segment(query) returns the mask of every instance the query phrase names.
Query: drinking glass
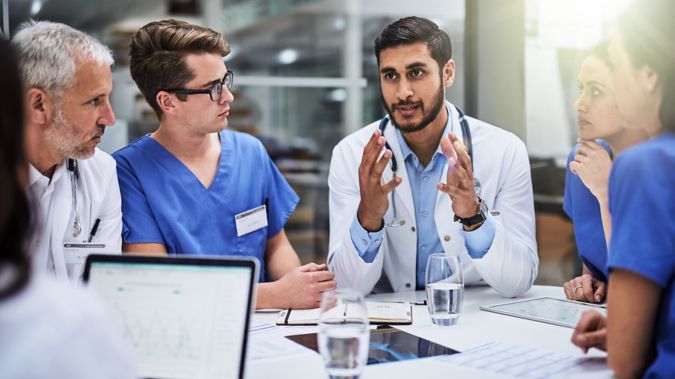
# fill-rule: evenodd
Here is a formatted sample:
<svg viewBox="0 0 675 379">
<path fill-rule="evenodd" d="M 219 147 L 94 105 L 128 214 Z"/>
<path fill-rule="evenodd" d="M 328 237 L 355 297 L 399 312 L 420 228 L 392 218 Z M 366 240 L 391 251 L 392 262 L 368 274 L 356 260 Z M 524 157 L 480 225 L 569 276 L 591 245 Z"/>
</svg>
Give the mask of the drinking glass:
<svg viewBox="0 0 675 379">
<path fill-rule="evenodd" d="M 366 364 L 369 346 L 369 324 L 366 304 L 363 297 L 359 292 L 349 289 L 338 289 L 323 293 L 320 309 L 319 328 L 318 339 L 320 352 L 330 378 L 358 378 Z"/>
<path fill-rule="evenodd" d="M 447 326 L 454 325 L 458 322 L 462 306 L 464 285 L 463 270 L 458 256 L 451 255 L 449 256 L 444 253 L 434 253 L 429 256 L 427 262 L 425 280 L 427 303 L 428 308 L 433 324 L 443 326 Z"/>
</svg>

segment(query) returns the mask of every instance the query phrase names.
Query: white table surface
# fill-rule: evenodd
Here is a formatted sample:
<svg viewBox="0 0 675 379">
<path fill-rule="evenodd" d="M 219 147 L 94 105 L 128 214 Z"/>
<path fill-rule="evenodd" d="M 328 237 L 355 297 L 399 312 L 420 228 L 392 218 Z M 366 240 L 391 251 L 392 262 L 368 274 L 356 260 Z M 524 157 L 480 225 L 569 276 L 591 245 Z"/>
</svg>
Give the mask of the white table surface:
<svg viewBox="0 0 675 379">
<path fill-rule="evenodd" d="M 398 325 L 397 328 L 461 352 L 491 342 L 496 342 L 542 349 L 553 352 L 571 354 L 581 357 L 585 355 L 570 342 L 573 329 L 479 310 L 479 305 L 489 305 L 514 300 L 501 297 L 488 286 L 465 288 L 464 301 L 459 323 L 449 327 L 433 326 L 426 305 L 413 305 L 413 325 Z M 426 359 L 367 366 L 361 377 L 366 379 L 375 378 L 457 378 L 504 378 L 499 375 Z M 272 357 L 268 359 L 247 360 L 245 371 L 246 378 L 327 378 L 320 355 L 308 349 L 305 353 L 288 357 Z M 562 287 L 536 286 L 517 299 L 545 296 L 564 298 Z M 600 378 L 612 378 L 611 372 L 606 368 L 604 361 L 605 354 L 593 349 L 588 355 L 600 358 L 595 371 L 588 373 L 587 377 Z M 395 293 L 368 296 L 368 300 L 403 300 L 414 299 L 414 293 Z M 301 334 L 316 331 L 316 327 L 301 327 L 288 326 L 277 329 L 280 335 Z M 276 313 L 256 313 L 251 320 L 255 323 L 273 323 L 276 319 Z M 266 343 L 264 338 L 250 338 L 250 344 Z M 575 378 L 587 376 L 575 374 Z"/>
</svg>

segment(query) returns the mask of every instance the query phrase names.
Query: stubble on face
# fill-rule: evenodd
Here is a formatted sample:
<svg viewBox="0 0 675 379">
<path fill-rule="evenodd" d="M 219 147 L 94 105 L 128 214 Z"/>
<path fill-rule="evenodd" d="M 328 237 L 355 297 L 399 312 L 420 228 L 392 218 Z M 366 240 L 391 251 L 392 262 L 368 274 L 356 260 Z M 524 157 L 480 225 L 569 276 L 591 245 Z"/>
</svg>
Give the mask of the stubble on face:
<svg viewBox="0 0 675 379">
<path fill-rule="evenodd" d="M 390 117 L 392 124 L 404 134 L 416 132 L 422 130 L 435 120 L 442 108 L 444 101 L 444 88 L 441 83 L 431 102 L 431 106 L 428 112 L 426 112 L 426 107 L 423 101 L 401 101 L 397 103 L 387 104 L 381 92 L 382 101 Z M 405 124 L 396 120 L 395 112 L 398 107 L 404 107 L 407 106 L 419 106 L 423 116 L 419 123 L 412 123 L 412 122 Z"/>
<path fill-rule="evenodd" d="M 64 117 L 62 106 L 59 104 L 55 104 L 55 110 L 52 122 L 45 131 L 45 136 L 48 143 L 52 146 L 62 159 L 69 158 L 83 160 L 94 156 L 96 144 L 92 140 L 97 137 L 102 138 L 106 127 L 98 124 L 95 129 L 82 138 L 77 135 L 77 127 Z"/>
</svg>

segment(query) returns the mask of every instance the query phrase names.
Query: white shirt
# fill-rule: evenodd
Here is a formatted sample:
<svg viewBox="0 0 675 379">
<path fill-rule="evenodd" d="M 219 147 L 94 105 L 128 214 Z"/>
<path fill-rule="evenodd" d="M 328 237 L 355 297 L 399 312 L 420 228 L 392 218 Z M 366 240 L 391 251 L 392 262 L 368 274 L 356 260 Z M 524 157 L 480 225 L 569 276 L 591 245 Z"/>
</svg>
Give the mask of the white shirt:
<svg viewBox="0 0 675 379">
<path fill-rule="evenodd" d="M 65 160 L 57 166 L 51 179 L 43 175 L 30 164 L 28 191 L 37 216 L 37 226 L 30 249 L 35 270 L 54 273 L 57 278 L 68 279 L 70 273 L 71 280 L 78 280 L 81 273 L 82 265 L 66 265 L 67 255 L 64 243 L 79 243 L 87 241 L 96 219 L 101 219 L 96 233 L 91 241 L 96 247 L 78 249 L 90 253 L 120 253 L 122 224 L 121 201 L 115 161 L 111 156 L 96 148 L 94 157 L 84 160 L 78 160 L 79 179 L 77 179 L 77 209 L 81 230 L 79 236 L 73 236 L 73 202 L 70 177 Z"/>
<path fill-rule="evenodd" d="M 0 376 L 5 379 L 38 379 L 42 378 L 97 379 L 136 378 L 135 369 L 133 361 L 119 334 L 114 329 L 96 298 L 82 288 L 58 282 L 42 273 L 33 276 L 27 287 L 17 294 L 0 302 Z"/>
<path fill-rule="evenodd" d="M 524 293 L 532 286 L 539 268 L 535 237 L 534 207 L 528 155 L 524 143 L 511 133 L 476 119 L 467 117 L 472 136 L 474 163 L 474 176 L 479 179 L 481 186 L 481 197 L 491 212 L 500 212 L 494 215 L 495 233 L 491 246 L 483 257 L 474 259 L 467 252 L 461 224 L 453 221 L 453 213 L 449 196 L 438 191 L 434 218 L 439 238 L 446 254 L 459 256 L 464 268 L 465 284 L 488 284 L 504 297 L 512 297 Z M 363 260 L 355 248 L 350 233 L 350 227 L 355 217 L 360 200 L 358 170 L 365 145 L 379 125 L 377 121 L 346 137 L 334 148 L 329 174 L 330 238 L 328 258 L 329 267 L 335 274 L 338 287 L 352 287 L 365 294 L 375 291 L 415 291 L 417 246 L 417 232 L 426 232 L 417 230 L 412 192 L 406 170 L 399 168 L 398 173 L 404 181 L 395 190 L 397 209 L 400 217 L 408 221 L 404 226 L 386 229 L 377 256 L 369 263 Z M 400 166 L 405 162 L 392 124 L 385 129 L 385 136 Z M 454 106 L 446 102 L 454 122 L 459 126 L 458 114 Z M 390 164 L 382 175 L 385 183 L 392 179 Z M 387 224 L 393 216 L 391 206 L 384 217 Z M 443 170 L 442 179 L 447 177 L 447 162 Z M 461 131 L 457 137 L 462 141 Z"/>
</svg>

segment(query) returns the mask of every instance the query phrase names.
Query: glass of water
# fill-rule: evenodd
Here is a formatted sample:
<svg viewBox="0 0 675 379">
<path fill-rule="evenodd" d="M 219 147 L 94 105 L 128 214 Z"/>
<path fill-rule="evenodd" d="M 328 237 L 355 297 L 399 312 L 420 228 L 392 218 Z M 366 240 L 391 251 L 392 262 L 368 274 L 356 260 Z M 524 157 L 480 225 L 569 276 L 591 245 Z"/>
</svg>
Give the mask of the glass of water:
<svg viewBox="0 0 675 379">
<path fill-rule="evenodd" d="M 369 346 L 369 324 L 366 304 L 363 297 L 359 292 L 349 289 L 338 289 L 323 293 L 320 309 L 319 330 L 318 336 L 319 350 L 330 378 L 358 378 L 366 364 Z"/>
<path fill-rule="evenodd" d="M 432 321 L 435 325 L 448 326 L 456 324 L 458 322 L 463 300 L 464 280 L 462 267 L 458 256 L 449 256 L 444 253 L 436 253 L 429 256 L 427 262 L 425 280 L 426 295 L 428 308 Z"/>
</svg>

